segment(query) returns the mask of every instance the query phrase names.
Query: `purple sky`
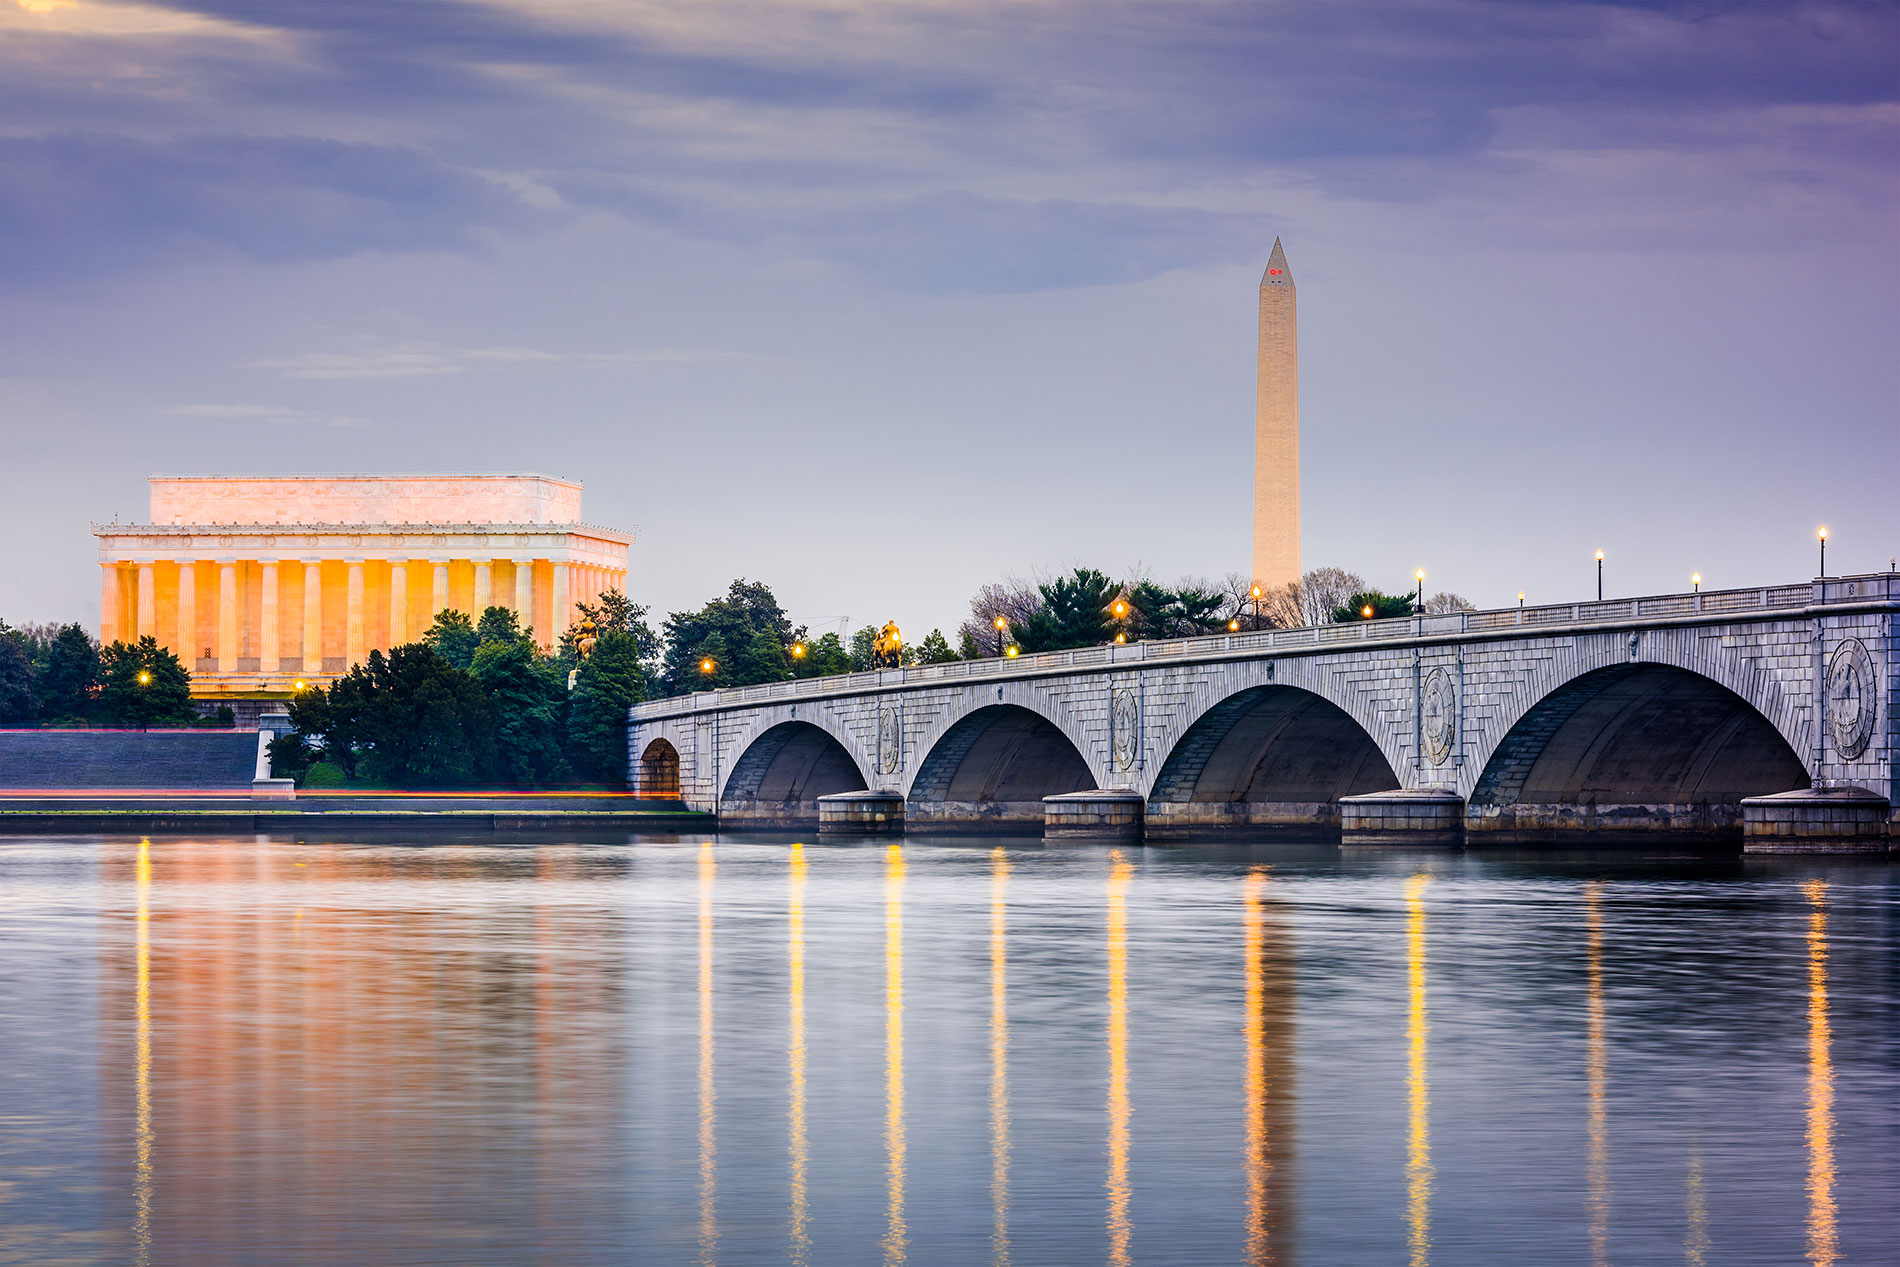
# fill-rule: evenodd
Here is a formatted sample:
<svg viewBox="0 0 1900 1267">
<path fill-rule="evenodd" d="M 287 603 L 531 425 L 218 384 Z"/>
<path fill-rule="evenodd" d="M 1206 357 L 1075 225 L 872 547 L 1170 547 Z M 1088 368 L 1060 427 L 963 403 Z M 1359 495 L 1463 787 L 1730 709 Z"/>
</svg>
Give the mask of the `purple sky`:
<svg viewBox="0 0 1900 1267">
<path fill-rule="evenodd" d="M 0 618 L 97 618 L 92 519 L 144 518 L 148 472 L 534 470 L 585 479 L 588 519 L 638 531 L 631 588 L 658 613 L 700 604 L 738 575 L 770 582 L 797 620 L 952 627 L 982 581 L 1083 563 L 1170 580 L 1247 566 L 1255 285 L 1276 234 L 1300 286 L 1306 564 L 1351 566 L 1385 588 L 1407 589 L 1413 568 L 1484 605 L 1588 597 L 1601 546 L 1613 594 L 1789 581 L 1813 575 L 1815 525 L 1831 527 L 1830 570 L 1883 570 L 1900 543 L 1893 482 L 1900 455 L 1900 6 L 1882 3 L 1504 3 L 1493 0 L 1330 0 L 1324 3 L 605 0 L 222 0 L 188 5 L 0 0 L 0 534 Z"/>
</svg>

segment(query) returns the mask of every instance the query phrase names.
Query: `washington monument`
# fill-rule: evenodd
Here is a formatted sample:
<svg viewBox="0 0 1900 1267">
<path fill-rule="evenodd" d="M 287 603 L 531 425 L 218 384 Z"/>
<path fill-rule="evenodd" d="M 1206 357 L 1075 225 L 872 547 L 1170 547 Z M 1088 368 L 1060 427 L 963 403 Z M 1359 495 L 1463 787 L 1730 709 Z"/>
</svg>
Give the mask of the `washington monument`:
<svg viewBox="0 0 1900 1267">
<path fill-rule="evenodd" d="M 1259 290 L 1255 464 L 1252 579 L 1269 593 L 1301 578 L 1299 483 L 1299 429 L 1296 291 L 1280 240 L 1276 238 Z"/>
</svg>

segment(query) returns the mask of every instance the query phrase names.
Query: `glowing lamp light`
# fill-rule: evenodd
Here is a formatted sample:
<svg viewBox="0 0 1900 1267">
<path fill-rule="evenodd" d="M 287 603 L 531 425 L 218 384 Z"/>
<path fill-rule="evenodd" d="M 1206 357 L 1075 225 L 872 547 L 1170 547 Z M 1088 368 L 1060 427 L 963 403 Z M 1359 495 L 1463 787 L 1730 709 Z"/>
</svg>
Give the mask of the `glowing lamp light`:
<svg viewBox="0 0 1900 1267">
<path fill-rule="evenodd" d="M 1370 619 L 1373 615 L 1373 608 L 1369 603 L 1361 608 L 1361 614 L 1363 618 Z"/>
<path fill-rule="evenodd" d="M 1595 557 L 1598 562 L 1604 561 L 1604 552 L 1600 549 L 1595 552 Z"/>
<path fill-rule="evenodd" d="M 1821 526 L 1818 530 L 1818 538 L 1824 542 L 1828 536 L 1828 530 L 1825 526 Z"/>
<path fill-rule="evenodd" d="M 1231 632 L 1237 632 L 1240 628 L 1240 621 L 1236 618 L 1228 621 L 1228 630 Z"/>
<path fill-rule="evenodd" d="M 298 679 L 294 684 L 294 691 L 301 692 L 307 689 L 307 684 L 303 679 Z"/>
<path fill-rule="evenodd" d="M 1018 656 L 1019 652 L 1019 647 L 1013 644 L 1007 647 L 1005 654 L 1007 658 L 1014 658 Z"/>
<path fill-rule="evenodd" d="M 1127 634 L 1124 632 L 1117 632 L 1115 639 L 1115 644 L 1120 645 L 1126 644 L 1127 639 Z"/>
<path fill-rule="evenodd" d="M 705 658 L 701 660 L 699 667 L 702 674 L 709 675 L 715 671 L 716 666 L 714 661 L 710 658 Z"/>
<path fill-rule="evenodd" d="M 138 675 L 138 680 L 141 685 L 148 685 L 151 681 L 151 675 L 149 671 L 142 671 Z"/>
<path fill-rule="evenodd" d="M 1128 608 L 1126 602 L 1118 599 L 1113 605 L 1112 610 L 1115 617 L 1119 619 L 1123 617 L 1127 614 Z"/>
<path fill-rule="evenodd" d="M 1693 588 L 1698 591 L 1701 579 L 1699 572 L 1692 574 L 1691 579 Z"/>
<path fill-rule="evenodd" d="M 807 649 L 804 643 L 800 642 L 795 642 L 791 649 L 791 653 L 794 658 L 802 658 L 807 654 Z"/>
<path fill-rule="evenodd" d="M 1262 596 L 1262 589 L 1257 583 L 1251 587 L 1250 594 L 1251 598 L 1258 601 Z"/>
<path fill-rule="evenodd" d="M 994 622 L 994 627 L 1000 630 L 1006 629 L 1007 624 L 1006 619 L 999 615 Z"/>
</svg>

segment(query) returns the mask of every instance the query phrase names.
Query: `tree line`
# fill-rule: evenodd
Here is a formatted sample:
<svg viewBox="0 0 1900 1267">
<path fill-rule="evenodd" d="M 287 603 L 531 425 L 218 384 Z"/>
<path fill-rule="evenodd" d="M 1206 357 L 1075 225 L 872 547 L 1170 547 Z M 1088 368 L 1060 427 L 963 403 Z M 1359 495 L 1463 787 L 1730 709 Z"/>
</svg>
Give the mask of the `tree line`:
<svg viewBox="0 0 1900 1267">
<path fill-rule="evenodd" d="M 189 674 L 177 657 L 148 636 L 130 642 L 116 641 L 102 646 L 78 623 L 27 625 L 16 629 L 0 619 L 0 724 L 54 726 L 230 725 L 234 716 L 227 706 L 220 715 L 201 719 L 190 697 Z"/>
</svg>

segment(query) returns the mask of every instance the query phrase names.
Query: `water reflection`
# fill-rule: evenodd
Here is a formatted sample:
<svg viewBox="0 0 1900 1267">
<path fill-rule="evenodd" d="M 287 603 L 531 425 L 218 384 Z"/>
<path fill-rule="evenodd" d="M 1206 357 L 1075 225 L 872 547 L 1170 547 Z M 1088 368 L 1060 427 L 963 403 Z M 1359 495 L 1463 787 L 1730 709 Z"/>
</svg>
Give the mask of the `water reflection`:
<svg viewBox="0 0 1900 1267">
<path fill-rule="evenodd" d="M 1705 1182 L 1700 1140 L 1696 1139 L 1691 1142 L 1688 1158 L 1685 1186 L 1685 1219 L 1684 1258 L 1689 1267 L 1704 1267 L 1710 1243 L 1708 1235 Z"/>
<path fill-rule="evenodd" d="M 154 1136 L 152 1122 L 150 896 L 152 875 L 150 839 L 140 838 L 135 864 L 135 982 L 136 1006 L 135 1059 L 135 1144 L 136 1152 L 134 1190 L 135 1219 L 133 1235 L 137 1262 L 145 1267 L 151 1260 L 151 1216 Z"/>
<path fill-rule="evenodd" d="M 1601 883 L 1593 881 L 1584 885 L 1587 997 L 1586 1080 L 1588 1104 L 1586 1185 L 1592 1263 L 1597 1267 L 1607 1264 L 1607 1243 L 1610 1201 L 1608 1161 L 1607 1086 L 1607 1053 L 1602 978 L 1602 948 Z"/>
<path fill-rule="evenodd" d="M 375 845 L 131 838 L 0 847 L 0 1062 L 10 1090 L 0 1122 L 0 1261 L 309 1267 L 338 1262 L 574 1264 L 992 1262 L 1376 1263 L 1682 1262 L 1751 1267 L 1885 1262 L 1900 1233 L 1885 1177 L 1899 1141 L 1891 938 L 1900 918 L 1900 885 L 1888 865 L 1678 865 L 1444 857 L 1426 878 L 1333 852 L 995 849 L 991 839 L 790 845 L 782 838 L 550 845 Z"/>
<path fill-rule="evenodd" d="M 1419 873 L 1406 882 L 1408 991 L 1408 1141 L 1406 1171 L 1407 1189 L 1408 1245 L 1412 1267 L 1427 1267 L 1430 1255 L 1430 1206 L 1434 1173 L 1430 1155 L 1426 983 L 1426 912 L 1423 893 L 1431 878 Z"/>
<path fill-rule="evenodd" d="M 788 971 L 790 1000 L 788 1024 L 789 1144 L 790 1161 L 789 1228 L 791 1260 L 800 1267 L 809 1261 L 806 1110 L 805 983 L 804 897 L 807 865 L 803 843 L 792 843 L 789 858 L 790 876 L 788 902 Z"/>
<path fill-rule="evenodd" d="M 1277 908 L 1266 900 L 1269 869 L 1255 866 L 1243 880 L 1246 1085 L 1247 1260 L 1251 1267 L 1264 1267 L 1284 1260 L 1292 1237 L 1292 1221 L 1294 984 L 1290 940 Z"/>
<path fill-rule="evenodd" d="M 1007 939 L 1008 931 L 1007 888 L 1011 868 L 1006 851 L 999 846 L 991 851 L 991 943 L 990 1080 L 989 1097 L 991 1140 L 992 1260 L 996 1267 L 1007 1267 L 1010 1262 L 1009 1220 L 1010 1212 L 1010 1119 L 1008 1085 L 1008 1054 Z"/>
<path fill-rule="evenodd" d="M 1130 1262 L 1129 1085 L 1127 1050 L 1127 932 L 1126 897 L 1133 869 L 1118 850 L 1111 852 L 1107 892 L 1108 1028 L 1109 1081 L 1107 1101 L 1109 1166 L 1107 1175 L 1109 1260 L 1112 1267 L 1125 1267 Z"/>
<path fill-rule="evenodd" d="M 887 1230 L 882 1242 L 886 1264 L 905 1263 L 908 1250 L 905 1179 L 906 1173 L 904 1038 L 903 899 L 905 864 L 903 845 L 894 843 L 886 848 L 886 1063 Z"/>
<path fill-rule="evenodd" d="M 698 994 L 699 1014 L 698 1055 L 699 1232 L 700 1261 L 709 1267 L 717 1261 L 718 1231 L 716 1212 L 717 1181 L 714 980 L 714 904 L 717 865 L 711 840 L 700 845 L 698 860 Z"/>
<path fill-rule="evenodd" d="M 1817 1267 L 1829 1267 L 1838 1258 L 1837 1211 L 1834 1195 L 1835 1169 L 1833 1137 L 1834 1086 L 1830 1052 L 1831 1038 L 1828 992 L 1828 942 L 1827 883 L 1816 880 L 1803 885 L 1810 908 L 1807 932 L 1809 1003 L 1807 1141 L 1809 1153 L 1807 1257 Z"/>
</svg>

